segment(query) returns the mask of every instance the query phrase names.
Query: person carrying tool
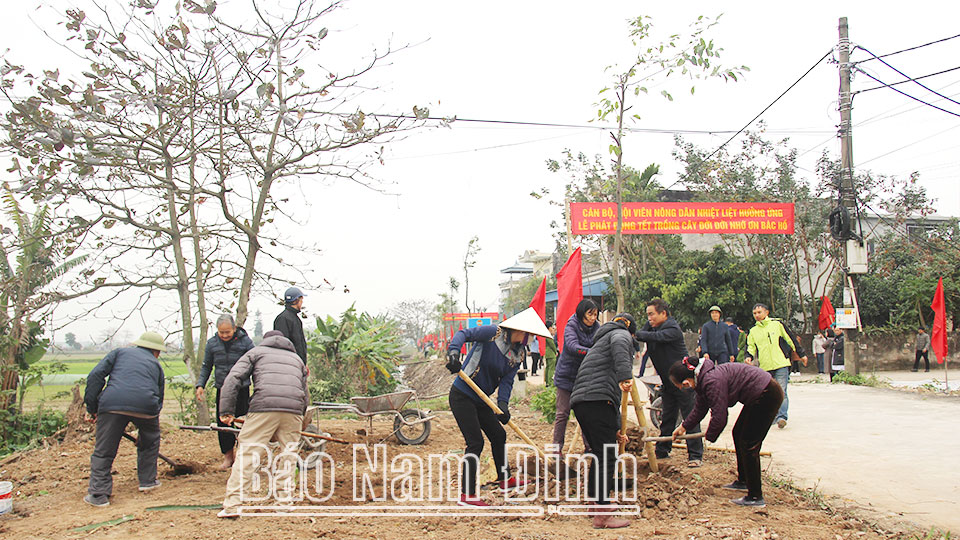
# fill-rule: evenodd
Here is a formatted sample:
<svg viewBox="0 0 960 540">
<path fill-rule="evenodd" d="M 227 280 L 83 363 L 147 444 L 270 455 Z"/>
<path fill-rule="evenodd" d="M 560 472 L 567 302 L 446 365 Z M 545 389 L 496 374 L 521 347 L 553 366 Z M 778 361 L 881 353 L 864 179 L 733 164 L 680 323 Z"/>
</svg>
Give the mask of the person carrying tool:
<svg viewBox="0 0 960 540">
<path fill-rule="evenodd" d="M 596 502 L 593 524 L 593 528 L 621 528 L 630 525 L 629 521 L 610 515 L 609 491 L 614 487 L 614 476 L 618 451 L 617 443 L 626 439 L 620 430 L 621 415 L 620 410 L 621 392 L 629 392 L 632 385 L 632 369 L 635 352 L 633 335 L 637 328 L 634 318 L 629 313 L 620 313 L 612 321 L 601 326 L 595 334 L 594 344 L 581 364 L 570 400 L 590 449 L 587 453 L 597 457 L 591 462 L 587 478 L 587 492 L 589 500 Z"/>
<path fill-rule="evenodd" d="M 91 459 L 88 493 L 83 500 L 92 506 L 108 506 L 112 490 L 111 469 L 122 437 L 128 424 L 132 422 L 138 428 L 137 447 L 137 467 L 139 490 L 144 493 L 161 485 L 156 477 L 161 433 L 158 417 L 163 405 L 164 389 L 164 371 L 157 360 L 161 352 L 166 350 L 162 336 L 154 332 L 144 332 L 130 347 L 115 349 L 106 355 L 87 376 L 84 400 L 89 420 L 96 422 L 96 441 Z"/>
<path fill-rule="evenodd" d="M 289 461 L 300 439 L 301 420 L 309 402 L 307 387 L 307 371 L 293 344 L 276 329 L 264 334 L 263 341 L 240 358 L 227 376 L 221 389 L 219 408 L 221 421 L 227 425 L 233 425 L 237 394 L 245 379 L 252 379 L 254 391 L 250 401 L 248 414 L 238 437 L 238 453 L 227 484 L 223 508 L 217 515 L 221 518 L 239 518 L 238 507 L 243 503 L 243 495 L 251 492 L 256 463 L 264 463 L 263 450 L 271 440 L 277 440 L 284 452 L 274 473 L 277 501 L 287 502 L 293 491 L 291 473 L 297 466 Z"/>
<path fill-rule="evenodd" d="M 747 492 L 745 496 L 730 501 L 737 505 L 759 507 L 766 506 L 762 493 L 760 459 L 760 449 L 784 398 L 784 393 L 775 379 L 767 372 L 757 367 L 742 363 L 727 363 L 719 366 L 709 359 L 689 358 L 670 367 L 669 376 L 671 384 L 682 391 L 694 390 L 696 397 L 695 407 L 673 433 L 675 441 L 701 421 L 709 410 L 712 416 L 705 435 L 708 441 L 715 442 L 728 422 L 728 408 L 739 402 L 744 404 L 733 429 L 733 436 L 737 459 L 737 480 L 723 487 L 727 489 Z"/>
<path fill-rule="evenodd" d="M 201 370 L 196 382 L 196 399 L 202 402 L 205 397 L 205 387 L 214 367 L 214 384 L 216 391 L 216 414 L 218 425 L 222 427 L 229 427 L 219 420 L 220 413 L 219 404 L 222 385 L 228 374 L 239 358 L 255 346 L 244 329 L 237 326 L 233 317 L 229 314 L 222 314 L 216 321 L 217 334 L 207 341 Z M 228 432 L 218 432 L 219 446 L 224 459 L 219 469 L 226 470 L 231 468 L 235 458 L 236 435 Z M 235 416 L 244 416 L 247 412 L 249 401 L 249 378 L 241 383 L 234 411 Z"/>
<path fill-rule="evenodd" d="M 307 347 L 300 315 L 305 295 L 298 287 L 289 287 L 284 294 L 284 309 L 275 319 L 273 329 L 278 331 L 292 343 L 297 354 L 306 366 L 307 360 Z"/>
<path fill-rule="evenodd" d="M 661 380 L 661 395 L 662 411 L 660 428 L 662 436 L 669 436 L 675 427 L 680 415 L 687 415 L 692 411 L 694 404 L 693 396 L 688 393 L 681 392 L 669 383 L 669 371 L 671 366 L 679 362 L 688 355 L 680 325 L 670 314 L 668 304 L 659 297 L 647 302 L 646 311 L 648 322 L 635 334 L 638 340 L 647 343 L 648 353 Z M 688 467 L 694 468 L 702 466 L 703 445 L 701 440 L 694 439 L 689 441 L 687 446 L 688 460 Z M 670 441 L 656 442 L 656 459 L 667 459 L 672 448 Z M 690 432 L 700 432 L 699 423 Z"/>
<path fill-rule="evenodd" d="M 455 379 L 449 394 L 449 405 L 466 444 L 462 464 L 460 506 L 490 506 L 477 495 L 476 475 L 479 458 L 484 446 L 483 434 L 490 441 L 499 487 L 506 491 L 526 484 L 525 480 L 510 476 L 505 454 L 506 434 L 503 426 L 510 421 L 509 402 L 515 378 L 525 356 L 527 342 L 531 334 L 549 337 L 549 332 L 540 317 L 531 307 L 524 311 L 505 320 L 497 326 L 482 326 L 459 330 L 453 337 L 448 347 L 446 368 L 453 374 L 465 373 L 488 397 L 497 391 L 497 405 L 503 414 L 497 415 L 467 383 L 460 378 Z M 467 342 L 475 343 L 467 355 L 465 363 L 461 363 L 460 349 Z"/>
</svg>

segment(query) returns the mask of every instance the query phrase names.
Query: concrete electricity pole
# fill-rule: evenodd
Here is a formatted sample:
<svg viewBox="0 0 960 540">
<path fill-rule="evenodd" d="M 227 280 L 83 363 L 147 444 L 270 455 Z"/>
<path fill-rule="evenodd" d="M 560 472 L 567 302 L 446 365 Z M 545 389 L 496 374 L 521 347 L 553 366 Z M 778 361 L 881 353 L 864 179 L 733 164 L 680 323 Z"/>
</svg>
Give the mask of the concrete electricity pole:
<svg viewBox="0 0 960 540">
<path fill-rule="evenodd" d="M 840 123 L 839 132 L 841 143 L 840 200 L 842 205 L 847 208 L 850 218 L 850 227 L 858 240 L 860 232 L 853 218 L 857 213 L 853 171 L 852 132 L 852 97 L 850 89 L 851 78 L 850 47 L 847 18 L 842 16 L 839 20 L 839 37 L 838 52 L 840 83 L 839 100 Z M 844 330 L 847 334 L 844 347 L 844 357 L 847 365 L 852 363 L 854 375 L 860 373 L 859 348 L 856 342 L 858 336 L 857 328 Z M 850 241 L 843 241 L 843 258 L 844 288 L 851 287 L 851 296 L 856 294 L 858 276 L 848 272 L 850 265 Z M 844 307 L 848 307 L 844 301 Z"/>
</svg>

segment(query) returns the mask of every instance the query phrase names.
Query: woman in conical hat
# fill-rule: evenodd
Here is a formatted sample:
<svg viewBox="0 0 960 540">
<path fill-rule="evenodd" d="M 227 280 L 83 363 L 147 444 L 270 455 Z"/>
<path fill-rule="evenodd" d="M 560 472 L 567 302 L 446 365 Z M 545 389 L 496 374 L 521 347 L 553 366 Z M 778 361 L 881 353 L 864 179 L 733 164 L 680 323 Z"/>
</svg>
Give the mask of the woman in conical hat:
<svg viewBox="0 0 960 540">
<path fill-rule="evenodd" d="M 449 343 L 447 370 L 456 375 L 462 370 L 488 397 L 496 391 L 498 405 L 503 414 L 497 416 L 473 389 L 458 377 L 453 383 L 449 397 L 450 408 L 464 437 L 466 445 L 464 455 L 459 506 L 489 506 L 477 495 L 476 476 L 477 464 L 484 445 L 483 434 L 490 442 L 499 485 L 503 489 L 510 489 L 524 484 L 516 478 L 510 478 L 505 459 L 506 432 L 502 426 L 511 419 L 508 407 L 515 377 L 526 353 L 526 344 L 531 334 L 549 337 L 549 331 L 533 309 L 529 308 L 495 326 L 481 326 L 459 330 Z M 467 342 L 475 342 L 462 365 L 460 358 L 460 349 Z"/>
</svg>

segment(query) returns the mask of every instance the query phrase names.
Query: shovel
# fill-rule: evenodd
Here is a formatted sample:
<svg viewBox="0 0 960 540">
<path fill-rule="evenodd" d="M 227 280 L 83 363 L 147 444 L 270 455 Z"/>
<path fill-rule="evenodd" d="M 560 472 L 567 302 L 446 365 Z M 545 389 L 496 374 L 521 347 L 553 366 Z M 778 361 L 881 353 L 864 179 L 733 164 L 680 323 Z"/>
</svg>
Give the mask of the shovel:
<svg viewBox="0 0 960 540">
<path fill-rule="evenodd" d="M 173 474 L 176 475 L 191 474 L 195 472 L 193 465 L 178 463 L 158 452 L 159 457 L 173 468 Z M 131 440 L 134 444 L 138 444 L 138 438 L 132 436 L 125 432 L 121 435 L 126 439 Z"/>
</svg>

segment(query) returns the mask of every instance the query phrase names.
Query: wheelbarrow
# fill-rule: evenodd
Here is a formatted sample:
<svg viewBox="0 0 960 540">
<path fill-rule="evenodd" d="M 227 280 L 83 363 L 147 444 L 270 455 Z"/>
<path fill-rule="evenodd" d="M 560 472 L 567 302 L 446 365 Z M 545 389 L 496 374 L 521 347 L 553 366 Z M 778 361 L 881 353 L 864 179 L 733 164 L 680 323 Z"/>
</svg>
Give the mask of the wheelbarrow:
<svg viewBox="0 0 960 540">
<path fill-rule="evenodd" d="M 653 427 L 658 431 L 660 428 L 662 413 L 662 383 L 659 375 L 647 375 L 636 380 L 643 383 L 648 390 L 650 406 L 649 407 L 649 417 Z M 679 414 L 677 420 L 677 426 L 681 423 L 683 419 Z"/>
<path fill-rule="evenodd" d="M 350 398 L 351 403 L 321 402 L 314 402 L 307 411 L 308 415 L 314 414 L 316 425 L 319 425 L 319 412 L 324 411 L 338 411 L 351 413 L 368 419 L 368 434 L 372 433 L 373 417 L 380 415 L 394 415 L 393 431 L 381 440 L 381 442 L 394 435 L 400 443 L 410 445 L 419 445 L 424 443 L 429 436 L 431 429 L 431 420 L 437 417 L 428 411 L 419 408 L 419 399 L 413 389 L 375 396 L 358 396 Z M 418 408 L 403 408 L 412 397 L 416 400 Z"/>
</svg>

